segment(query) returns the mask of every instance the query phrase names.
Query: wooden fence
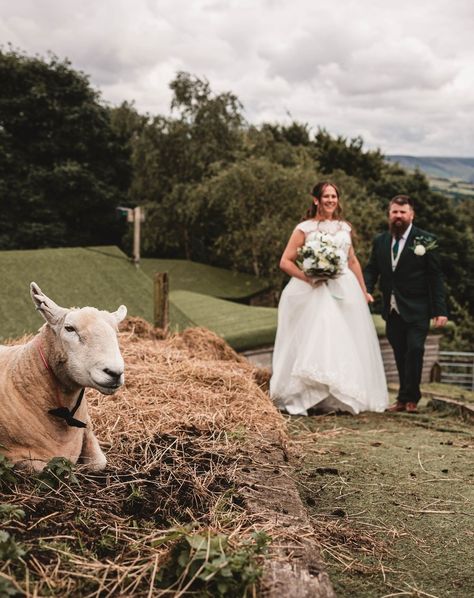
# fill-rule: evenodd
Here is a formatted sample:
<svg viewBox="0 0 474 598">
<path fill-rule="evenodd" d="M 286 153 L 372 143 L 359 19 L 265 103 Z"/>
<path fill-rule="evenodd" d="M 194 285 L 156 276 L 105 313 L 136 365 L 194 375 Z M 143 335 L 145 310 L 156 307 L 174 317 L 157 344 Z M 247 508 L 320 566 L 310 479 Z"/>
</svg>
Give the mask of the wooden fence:
<svg viewBox="0 0 474 598">
<path fill-rule="evenodd" d="M 439 365 L 440 365 L 439 378 L 439 382 L 460 386 L 469 390 L 474 391 L 474 352 L 461 352 L 441 351 Z"/>
</svg>

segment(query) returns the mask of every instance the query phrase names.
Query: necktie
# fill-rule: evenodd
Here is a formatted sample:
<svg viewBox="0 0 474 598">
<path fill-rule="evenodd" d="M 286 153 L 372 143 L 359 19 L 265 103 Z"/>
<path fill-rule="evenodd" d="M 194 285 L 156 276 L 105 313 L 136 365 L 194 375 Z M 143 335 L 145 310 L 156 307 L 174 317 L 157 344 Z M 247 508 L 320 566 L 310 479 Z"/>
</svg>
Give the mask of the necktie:
<svg viewBox="0 0 474 598">
<path fill-rule="evenodd" d="M 396 238 L 395 242 L 392 249 L 393 257 L 395 259 L 396 259 L 398 254 L 399 248 L 400 239 L 398 238 Z"/>
</svg>

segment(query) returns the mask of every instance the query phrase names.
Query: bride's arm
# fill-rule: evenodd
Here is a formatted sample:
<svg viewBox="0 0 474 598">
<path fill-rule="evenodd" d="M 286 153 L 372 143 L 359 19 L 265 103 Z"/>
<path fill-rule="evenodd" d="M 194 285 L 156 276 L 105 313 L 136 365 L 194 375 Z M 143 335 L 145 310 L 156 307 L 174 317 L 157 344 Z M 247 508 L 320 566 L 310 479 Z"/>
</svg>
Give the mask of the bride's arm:
<svg viewBox="0 0 474 598">
<path fill-rule="evenodd" d="M 369 303 L 373 302 L 373 298 L 367 291 L 360 264 L 351 245 L 349 250 L 348 261 L 348 265 L 356 277 L 361 287 L 363 293 Z"/>
<path fill-rule="evenodd" d="M 295 262 L 298 248 L 304 244 L 305 238 L 303 231 L 297 229 L 294 230 L 282 255 L 279 266 L 284 272 L 290 276 L 297 278 L 311 285 L 311 279 L 306 276 L 298 267 Z"/>
</svg>

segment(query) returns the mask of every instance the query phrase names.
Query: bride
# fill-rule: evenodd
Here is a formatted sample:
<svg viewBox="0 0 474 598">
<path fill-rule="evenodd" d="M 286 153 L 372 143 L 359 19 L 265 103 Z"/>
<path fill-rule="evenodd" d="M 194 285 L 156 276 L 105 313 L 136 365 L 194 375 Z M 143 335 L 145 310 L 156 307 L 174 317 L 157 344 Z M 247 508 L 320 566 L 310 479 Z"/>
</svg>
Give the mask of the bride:
<svg viewBox="0 0 474 598">
<path fill-rule="evenodd" d="M 367 303 L 372 298 L 367 293 L 359 262 L 355 255 L 351 239 L 351 226 L 343 219 L 337 186 L 324 181 L 313 188 L 313 202 L 307 214 L 308 219 L 297 225 L 290 238 L 280 261 L 280 268 L 292 277 L 282 294 L 278 309 L 278 326 L 273 357 L 273 373 L 270 383 L 270 395 L 277 406 L 291 414 L 307 415 L 308 408 L 315 408 L 319 411 L 344 411 L 356 414 L 362 411 L 384 411 L 388 403 L 387 387 L 378 340 Z M 312 233 L 327 234 L 337 248 L 341 259 L 342 271 L 337 278 L 324 279 L 310 278 L 296 264 L 298 249 L 304 245 L 307 238 Z"/>
</svg>

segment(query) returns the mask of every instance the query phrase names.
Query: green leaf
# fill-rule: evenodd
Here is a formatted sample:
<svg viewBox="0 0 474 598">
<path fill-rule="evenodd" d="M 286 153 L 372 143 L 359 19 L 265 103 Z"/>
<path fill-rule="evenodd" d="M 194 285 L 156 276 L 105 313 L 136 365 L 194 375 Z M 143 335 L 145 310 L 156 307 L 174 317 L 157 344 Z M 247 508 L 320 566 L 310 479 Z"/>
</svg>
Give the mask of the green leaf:
<svg viewBox="0 0 474 598">
<path fill-rule="evenodd" d="M 9 533 L 4 531 L 0 531 L 0 559 L 5 560 L 15 560 L 25 555 L 26 553 L 22 546 L 16 543 L 15 539 L 11 537 Z"/>
<path fill-rule="evenodd" d="M 4 520 L 12 520 L 14 519 L 19 520 L 24 519 L 25 515 L 24 510 L 13 504 L 8 503 L 0 504 L 0 518 Z"/>
<path fill-rule="evenodd" d="M 207 552 L 208 539 L 207 538 L 197 534 L 195 535 L 186 537 L 187 541 L 192 548 L 196 550 L 201 550 L 205 548 Z"/>
</svg>

